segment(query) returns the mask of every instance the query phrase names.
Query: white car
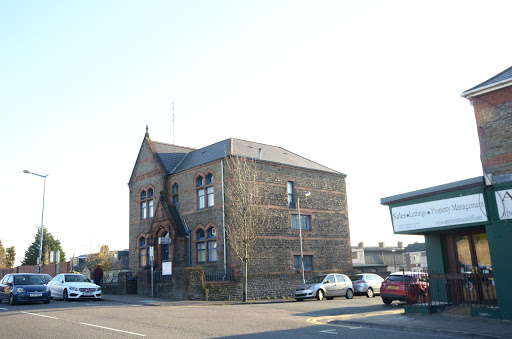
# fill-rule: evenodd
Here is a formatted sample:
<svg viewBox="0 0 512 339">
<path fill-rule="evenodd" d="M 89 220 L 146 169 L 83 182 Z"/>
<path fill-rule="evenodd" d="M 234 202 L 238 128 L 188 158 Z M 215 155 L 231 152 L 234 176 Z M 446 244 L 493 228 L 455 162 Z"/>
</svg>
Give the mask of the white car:
<svg viewBox="0 0 512 339">
<path fill-rule="evenodd" d="M 89 299 L 100 300 L 102 294 L 101 287 L 93 283 L 85 276 L 81 274 L 71 273 L 63 273 L 56 276 L 48 283 L 51 293 L 52 298 L 60 298 L 66 301 L 73 299 Z"/>
</svg>

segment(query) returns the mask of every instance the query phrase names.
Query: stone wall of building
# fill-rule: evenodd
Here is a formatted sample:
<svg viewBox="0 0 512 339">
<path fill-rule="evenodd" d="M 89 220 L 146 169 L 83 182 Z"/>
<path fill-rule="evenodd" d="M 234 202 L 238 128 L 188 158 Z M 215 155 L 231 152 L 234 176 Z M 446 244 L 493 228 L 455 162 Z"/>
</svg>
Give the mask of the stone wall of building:
<svg viewBox="0 0 512 339">
<path fill-rule="evenodd" d="M 139 260 L 137 250 L 137 238 L 141 234 L 147 234 L 151 228 L 152 218 L 141 220 L 140 195 L 141 190 L 152 187 L 154 191 L 154 207 L 156 210 L 156 205 L 160 196 L 160 192 L 164 190 L 163 169 L 160 163 L 157 155 L 153 153 L 147 140 L 144 140 L 136 163 L 134 167 L 129 186 L 130 205 L 129 208 L 129 267 L 130 271 L 135 272 L 138 268 Z"/>
<path fill-rule="evenodd" d="M 481 157 L 482 165 L 485 173 L 495 176 L 508 175 L 512 172 L 512 140 L 509 133 L 512 129 L 512 87 L 506 87 L 501 89 L 472 98 L 480 143 Z"/>
</svg>

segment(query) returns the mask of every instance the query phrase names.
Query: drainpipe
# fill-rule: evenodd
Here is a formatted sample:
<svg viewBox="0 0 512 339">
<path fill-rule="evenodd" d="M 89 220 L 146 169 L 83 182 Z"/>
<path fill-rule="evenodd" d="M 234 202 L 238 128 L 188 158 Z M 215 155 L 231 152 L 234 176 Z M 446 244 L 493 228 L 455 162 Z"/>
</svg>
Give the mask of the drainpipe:
<svg viewBox="0 0 512 339">
<path fill-rule="evenodd" d="M 224 275 L 223 280 L 227 279 L 226 278 L 227 272 L 226 247 L 226 241 L 225 220 L 225 207 L 224 186 L 224 176 L 223 159 L 221 159 L 221 170 L 222 190 L 222 217 L 223 237 L 223 247 L 224 271 Z"/>
</svg>

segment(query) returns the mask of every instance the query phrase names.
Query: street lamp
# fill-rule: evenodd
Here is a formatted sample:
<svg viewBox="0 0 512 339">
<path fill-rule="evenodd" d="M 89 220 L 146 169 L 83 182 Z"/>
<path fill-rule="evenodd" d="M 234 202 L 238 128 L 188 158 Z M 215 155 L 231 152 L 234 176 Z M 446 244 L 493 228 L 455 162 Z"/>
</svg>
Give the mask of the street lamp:
<svg viewBox="0 0 512 339">
<path fill-rule="evenodd" d="M 45 189 L 46 177 L 49 175 L 42 175 L 28 171 L 29 170 L 24 170 L 23 173 L 27 174 L 31 174 L 44 178 L 43 196 L 42 211 L 41 225 L 40 236 L 39 258 L 38 268 L 38 272 L 39 274 L 41 270 L 42 260 L 42 253 L 43 235 L 43 231 L 44 211 L 44 207 Z"/>
<path fill-rule="evenodd" d="M 299 229 L 300 244 L 301 262 L 301 268 L 303 284 L 305 284 L 304 265 L 303 247 L 302 238 L 301 216 L 300 213 L 300 194 L 297 198 L 297 207 L 298 211 Z M 308 191 L 303 192 L 304 196 L 305 197 L 309 197 L 311 193 Z"/>
</svg>

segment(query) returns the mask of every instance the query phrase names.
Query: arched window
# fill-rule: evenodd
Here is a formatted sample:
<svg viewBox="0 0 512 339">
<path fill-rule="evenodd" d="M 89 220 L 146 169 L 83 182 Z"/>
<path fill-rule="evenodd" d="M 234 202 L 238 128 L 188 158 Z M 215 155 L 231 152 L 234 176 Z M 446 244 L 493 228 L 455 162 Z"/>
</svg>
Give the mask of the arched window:
<svg viewBox="0 0 512 339">
<path fill-rule="evenodd" d="M 213 174 L 209 173 L 206 175 L 206 179 L 202 176 L 196 177 L 196 185 L 197 193 L 198 209 L 202 209 L 206 207 L 214 207 L 214 185 L 213 178 L 214 180 Z"/>
<path fill-rule="evenodd" d="M 169 260 L 170 256 L 169 254 L 170 244 L 169 246 L 170 241 L 166 242 L 161 245 L 162 261 Z M 160 237 L 166 238 L 170 238 L 170 236 L 168 232 L 166 232 Z"/>
<path fill-rule="evenodd" d="M 145 237 L 141 237 L 139 240 L 138 244 L 139 250 L 139 267 L 146 267 L 148 264 L 148 246 L 147 241 Z"/>
<path fill-rule="evenodd" d="M 178 205 L 179 201 L 179 187 L 177 183 L 175 183 L 172 187 L 172 204 L 174 205 Z"/>
<path fill-rule="evenodd" d="M 149 188 L 147 191 L 143 190 L 140 195 L 140 203 L 141 215 L 141 219 L 153 218 L 153 200 L 154 196 L 153 192 L 153 188 Z"/>
<path fill-rule="evenodd" d="M 213 177 L 213 173 L 212 175 L 211 173 L 206 176 L 206 187 L 207 203 L 207 207 L 211 207 L 214 206 L 214 196 Z"/>
<path fill-rule="evenodd" d="M 148 191 L 148 216 L 149 218 L 153 218 L 154 214 L 153 213 L 153 190 L 151 187 Z"/>
<path fill-rule="evenodd" d="M 197 231 L 196 235 L 196 239 L 197 261 L 198 263 L 215 262 L 217 261 L 217 253 L 216 230 L 214 227 L 210 227 L 206 232 L 202 228 Z"/>
<path fill-rule="evenodd" d="M 197 205 L 198 209 L 202 209 L 205 208 L 205 199 L 204 181 L 203 176 L 199 176 L 196 180 L 197 194 Z"/>
<path fill-rule="evenodd" d="M 141 219 L 146 219 L 147 217 L 147 192 L 144 190 L 143 190 L 140 195 L 140 201 L 141 215 Z"/>
</svg>

